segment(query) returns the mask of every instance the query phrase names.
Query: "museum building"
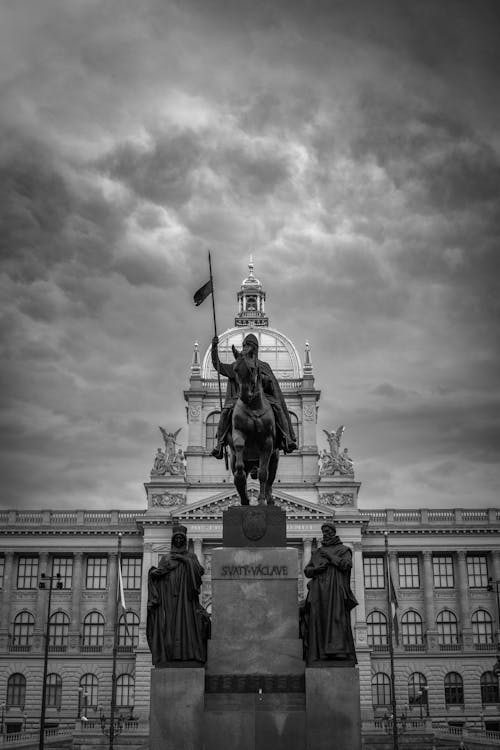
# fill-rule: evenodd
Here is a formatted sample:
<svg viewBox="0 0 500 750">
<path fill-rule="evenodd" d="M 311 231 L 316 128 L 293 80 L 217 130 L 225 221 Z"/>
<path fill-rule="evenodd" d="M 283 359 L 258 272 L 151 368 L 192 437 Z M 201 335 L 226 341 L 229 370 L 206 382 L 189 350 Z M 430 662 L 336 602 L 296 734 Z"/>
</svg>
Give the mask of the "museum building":
<svg viewBox="0 0 500 750">
<path fill-rule="evenodd" d="M 302 360 L 292 340 L 268 324 L 265 293 L 252 265 L 238 292 L 235 325 L 219 336 L 219 355 L 222 362 L 232 362 L 232 346 L 240 348 L 245 335 L 252 331 L 259 341 L 259 358 L 270 363 L 285 397 L 299 449 L 281 457 L 273 492 L 275 504 L 287 511 L 287 544 L 298 551 L 298 604 L 306 594 L 303 568 L 321 537 L 321 524 L 334 518 L 340 538 L 353 552 L 352 588 L 359 603 L 352 614 L 361 690 L 361 711 L 364 733 L 382 729 L 392 709 L 389 637 L 392 613 L 388 604 L 385 547 L 385 531 L 389 542 L 389 568 L 397 600 L 393 653 L 395 695 L 402 728 L 464 725 L 500 731 L 500 702 L 496 664 L 499 633 L 500 509 L 482 508 L 480 497 L 471 509 L 439 509 L 427 507 L 423 496 L 421 508 L 365 510 L 357 501 L 361 484 L 355 475 L 355 463 L 341 444 L 343 429 L 321 423 L 320 396 L 307 343 Z M 211 456 L 221 409 L 217 375 L 212 366 L 210 346 L 202 357 L 195 343 L 185 397 L 187 426 L 171 425 L 164 414 L 163 448 L 157 450 L 145 490 L 147 502 L 138 501 L 138 510 L 0 511 L 0 702 L 2 735 L 34 730 L 40 725 L 44 665 L 46 676 L 45 727 L 105 736 L 109 728 L 113 682 L 121 734 L 136 734 L 138 747 L 148 732 L 151 656 L 146 642 L 147 572 L 170 548 L 172 525 L 180 522 L 188 528 L 189 543 L 205 569 L 201 603 L 211 611 L 211 553 L 222 544 L 222 512 L 240 501 L 225 463 Z M 126 610 L 117 604 L 119 548 Z M 259 482 L 249 479 L 249 494 L 256 503 Z"/>
</svg>

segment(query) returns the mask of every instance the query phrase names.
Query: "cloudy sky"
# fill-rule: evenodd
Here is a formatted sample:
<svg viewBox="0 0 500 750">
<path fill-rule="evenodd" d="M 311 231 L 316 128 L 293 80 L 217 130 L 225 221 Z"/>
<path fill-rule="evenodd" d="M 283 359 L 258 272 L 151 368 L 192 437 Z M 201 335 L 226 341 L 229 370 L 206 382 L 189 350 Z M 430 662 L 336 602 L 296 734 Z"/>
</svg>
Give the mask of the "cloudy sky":
<svg viewBox="0 0 500 750">
<path fill-rule="evenodd" d="M 499 4 L 497 0 L 280 0 L 4 0 L 1 5 L 0 40 L 1 391 L 2 477 L 1 507 L 144 507 L 144 489 L 163 425 L 187 437 L 183 397 L 195 339 L 203 352 L 212 336 L 209 302 L 195 309 L 191 295 L 207 278 L 207 248 L 212 248 L 219 330 L 233 325 L 236 293 L 253 253 L 256 273 L 267 292 L 271 324 L 291 337 L 301 354 L 308 339 L 321 398 L 318 429 L 319 447 L 326 446 L 322 430 L 346 424 L 344 440 L 355 462 L 362 507 L 499 506 L 499 309 L 500 89 Z"/>
</svg>

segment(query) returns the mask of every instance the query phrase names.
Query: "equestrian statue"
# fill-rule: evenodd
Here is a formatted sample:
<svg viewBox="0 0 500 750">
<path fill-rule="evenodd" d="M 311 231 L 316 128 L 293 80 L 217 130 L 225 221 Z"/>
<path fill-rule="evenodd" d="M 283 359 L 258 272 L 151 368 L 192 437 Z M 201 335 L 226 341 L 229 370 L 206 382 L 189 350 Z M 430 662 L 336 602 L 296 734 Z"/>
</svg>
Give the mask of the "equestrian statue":
<svg viewBox="0 0 500 750">
<path fill-rule="evenodd" d="M 222 375 L 228 378 L 226 396 L 217 431 L 217 444 L 211 453 L 215 458 L 222 459 L 225 445 L 229 445 L 231 456 L 231 467 L 235 485 L 243 505 L 249 504 L 246 486 L 248 474 L 260 481 L 258 503 L 272 505 L 272 487 L 278 467 L 280 448 L 287 454 L 298 448 L 287 407 L 278 382 L 269 364 L 258 359 L 258 340 L 254 334 L 248 334 L 244 339 L 241 352 L 232 346 L 235 363 L 223 364 L 218 357 L 218 336 L 212 339 L 212 362 L 215 369 Z"/>
</svg>

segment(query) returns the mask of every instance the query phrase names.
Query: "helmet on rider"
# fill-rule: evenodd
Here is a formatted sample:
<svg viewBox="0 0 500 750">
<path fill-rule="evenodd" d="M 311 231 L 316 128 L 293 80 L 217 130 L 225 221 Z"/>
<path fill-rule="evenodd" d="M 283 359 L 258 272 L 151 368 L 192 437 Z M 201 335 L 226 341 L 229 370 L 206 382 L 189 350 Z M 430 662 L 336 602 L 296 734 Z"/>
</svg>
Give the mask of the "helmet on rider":
<svg viewBox="0 0 500 750">
<path fill-rule="evenodd" d="M 258 352 L 259 345 L 257 337 L 254 334 L 250 333 L 244 338 L 243 343 L 243 347 L 248 346 L 252 346 L 256 349 L 255 350 L 257 354 Z"/>
</svg>

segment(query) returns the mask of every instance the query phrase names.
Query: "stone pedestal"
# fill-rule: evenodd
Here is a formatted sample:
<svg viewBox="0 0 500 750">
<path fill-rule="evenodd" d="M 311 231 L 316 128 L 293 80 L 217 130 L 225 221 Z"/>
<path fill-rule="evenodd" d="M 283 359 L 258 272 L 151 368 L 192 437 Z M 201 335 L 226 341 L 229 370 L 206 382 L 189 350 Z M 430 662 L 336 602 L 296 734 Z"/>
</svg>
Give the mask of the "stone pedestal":
<svg viewBox="0 0 500 750">
<path fill-rule="evenodd" d="M 328 667 L 326 668 L 307 668 L 305 677 L 306 693 L 306 750 L 329 750 L 333 747 L 337 750 L 361 750 L 361 728 L 359 674 L 356 667 L 346 668 Z"/>
<path fill-rule="evenodd" d="M 302 645 L 299 635 L 297 580 L 298 576 L 297 551 L 292 549 L 255 547 L 251 548 L 219 548 L 212 552 L 212 637 L 208 644 L 207 674 L 303 674 Z"/>
<path fill-rule="evenodd" d="M 150 750 L 163 750 L 168 747 L 176 750 L 200 750 L 204 747 L 203 726 L 205 671 L 202 667 L 187 667 L 183 668 L 152 668 L 151 674 Z"/>
<path fill-rule="evenodd" d="M 205 748 L 211 750 L 305 750 L 305 732 L 304 663 L 302 657 L 302 643 L 299 637 L 298 602 L 298 552 L 283 546 L 271 547 L 249 546 L 244 548 L 226 547 L 212 551 L 212 637 L 208 644 L 205 708 Z M 231 534 L 239 533 L 236 515 L 236 521 Z"/>
</svg>

